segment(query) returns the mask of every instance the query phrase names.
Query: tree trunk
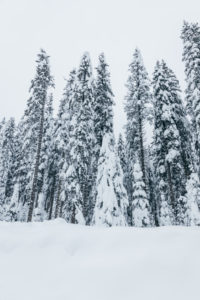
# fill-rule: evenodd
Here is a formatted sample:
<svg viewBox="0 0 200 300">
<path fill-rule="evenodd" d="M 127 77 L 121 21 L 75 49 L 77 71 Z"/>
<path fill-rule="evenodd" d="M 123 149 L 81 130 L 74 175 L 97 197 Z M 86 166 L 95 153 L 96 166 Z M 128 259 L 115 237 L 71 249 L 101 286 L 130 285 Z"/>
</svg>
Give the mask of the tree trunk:
<svg viewBox="0 0 200 300">
<path fill-rule="evenodd" d="M 52 218 L 52 214 L 54 201 L 55 189 L 55 176 L 54 174 L 53 179 L 52 188 L 50 198 L 50 206 L 49 215 L 48 219 L 51 220 Z"/>
<path fill-rule="evenodd" d="M 43 136 L 44 118 L 45 100 L 45 98 L 42 105 L 41 116 L 39 131 L 38 142 L 37 148 L 36 159 L 35 163 L 33 181 L 32 185 L 31 196 L 29 206 L 28 217 L 27 222 L 31 222 L 34 208 L 35 200 L 35 196 L 37 188 L 38 175 L 40 158 L 41 152 L 42 140 Z"/>
<path fill-rule="evenodd" d="M 146 177 L 145 162 L 144 147 L 143 138 L 142 121 L 140 108 L 138 108 L 139 120 L 138 119 L 139 123 L 139 135 L 140 151 L 141 167 L 143 175 L 143 179 L 145 186 L 145 190 L 146 188 Z"/>
<path fill-rule="evenodd" d="M 59 217 L 62 218 L 62 214 L 64 203 L 64 201 L 61 201 L 60 204 Z"/>
<path fill-rule="evenodd" d="M 59 179 L 58 185 L 58 189 L 56 202 L 55 217 L 56 218 L 60 217 L 59 216 L 61 203 L 60 202 L 61 185 L 61 180 Z"/>
<path fill-rule="evenodd" d="M 172 181 L 171 175 L 171 171 L 169 161 L 167 164 L 168 183 L 170 195 L 170 198 L 173 211 L 174 212 L 175 220 L 175 222 L 177 218 L 176 213 L 177 213 L 176 210 L 175 200 Z"/>
</svg>

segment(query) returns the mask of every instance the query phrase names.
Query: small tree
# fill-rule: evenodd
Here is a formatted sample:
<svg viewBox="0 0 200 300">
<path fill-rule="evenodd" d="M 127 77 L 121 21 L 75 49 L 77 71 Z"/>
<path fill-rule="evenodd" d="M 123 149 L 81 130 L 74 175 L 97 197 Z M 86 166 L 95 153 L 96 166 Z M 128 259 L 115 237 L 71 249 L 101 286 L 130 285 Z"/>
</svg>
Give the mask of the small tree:
<svg viewBox="0 0 200 300">
<path fill-rule="evenodd" d="M 134 180 L 133 189 L 133 194 L 132 199 L 133 197 L 132 206 L 132 222 L 133 226 L 140 227 L 146 227 L 151 225 L 150 216 L 150 211 L 149 204 L 147 199 L 147 195 L 145 189 L 145 185 L 143 180 L 143 176 L 139 162 L 134 163 L 134 169 L 133 176 Z"/>
<path fill-rule="evenodd" d="M 119 159 L 115 151 L 114 138 L 112 133 L 108 133 L 104 135 L 103 142 L 100 153 L 97 176 L 96 186 L 97 192 L 95 210 L 94 208 L 93 224 L 97 225 L 108 226 L 123 226 L 127 225 L 127 210 L 128 202 L 127 195 L 125 189 L 123 185 L 123 172 L 120 165 Z"/>
</svg>

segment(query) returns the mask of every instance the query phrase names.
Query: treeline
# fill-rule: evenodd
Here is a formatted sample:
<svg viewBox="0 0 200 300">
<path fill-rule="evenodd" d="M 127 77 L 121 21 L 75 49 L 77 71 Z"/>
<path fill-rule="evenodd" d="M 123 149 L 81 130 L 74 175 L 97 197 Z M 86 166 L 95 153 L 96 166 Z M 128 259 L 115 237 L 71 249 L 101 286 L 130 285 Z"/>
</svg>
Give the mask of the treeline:
<svg viewBox="0 0 200 300">
<path fill-rule="evenodd" d="M 157 61 L 151 81 L 143 63 L 140 51 L 136 48 L 129 69 L 129 75 L 126 86 L 127 92 L 124 105 L 127 118 L 125 129 L 125 139 L 121 134 L 116 143 L 113 130 L 113 113 L 114 97 L 111 86 L 109 69 L 104 54 L 100 54 L 98 65 L 93 76 L 89 54 L 84 54 L 78 68 L 71 71 L 61 99 L 57 116 L 53 116 L 53 95 L 54 81 L 50 71 L 49 58 L 45 51 L 41 50 L 37 58 L 36 73 L 30 87 L 30 94 L 25 111 L 18 125 L 13 118 L 7 121 L 3 119 L 0 123 L 0 219 L 8 221 L 40 221 L 63 217 L 67 222 L 90 225 L 123 226 L 127 225 L 141 227 L 171 225 L 200 225 L 200 58 L 200 28 L 198 24 L 184 22 L 181 35 L 183 43 L 183 57 L 187 87 L 185 94 L 186 106 L 183 102 L 178 79 L 174 73 L 163 60 Z M 153 140 L 149 146 L 145 141 L 150 127 L 153 128 Z"/>
</svg>

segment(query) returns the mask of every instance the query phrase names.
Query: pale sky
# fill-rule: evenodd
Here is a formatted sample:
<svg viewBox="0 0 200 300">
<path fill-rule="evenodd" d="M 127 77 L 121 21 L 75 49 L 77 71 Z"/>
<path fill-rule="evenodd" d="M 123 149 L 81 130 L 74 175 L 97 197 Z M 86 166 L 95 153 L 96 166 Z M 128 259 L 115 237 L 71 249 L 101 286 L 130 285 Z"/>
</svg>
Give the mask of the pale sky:
<svg viewBox="0 0 200 300">
<path fill-rule="evenodd" d="M 98 55 L 104 51 L 107 61 L 110 66 L 112 88 L 115 95 L 115 127 L 117 135 L 125 122 L 125 116 L 123 110 L 123 100 L 126 93 L 125 85 L 128 74 L 128 65 L 130 64 L 135 47 L 140 48 L 145 65 L 151 78 L 156 59 L 164 59 L 175 72 L 184 88 L 184 66 L 182 62 L 182 43 L 180 39 L 181 28 L 184 19 L 193 22 L 200 22 L 200 0 L 77 0 L 0 0 L 0 120 L 3 116 L 7 118 L 14 116 L 18 120 L 22 115 L 25 108 L 30 84 L 35 72 L 35 59 L 40 48 L 44 48 L 50 56 L 51 70 L 56 83 L 54 105 L 57 109 L 65 83 L 64 78 L 67 78 L 71 69 L 78 66 L 83 52 L 88 51 L 91 56 L 93 67 L 96 67 Z"/>
</svg>

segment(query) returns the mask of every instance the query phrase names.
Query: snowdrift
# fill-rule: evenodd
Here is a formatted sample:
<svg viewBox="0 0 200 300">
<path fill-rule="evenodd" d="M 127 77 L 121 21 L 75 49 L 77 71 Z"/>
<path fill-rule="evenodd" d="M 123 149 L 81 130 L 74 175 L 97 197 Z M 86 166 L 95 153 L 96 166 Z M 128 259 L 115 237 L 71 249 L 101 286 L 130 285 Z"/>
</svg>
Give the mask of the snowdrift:
<svg viewBox="0 0 200 300">
<path fill-rule="evenodd" d="M 63 219 L 41 223 L 28 223 L 30 224 L 0 222 L 0 300 L 148 300 L 200 300 L 199 284 L 200 262 L 200 228 L 196 227 L 185 228 L 181 227 L 167 227 L 152 229 L 143 229 L 116 227 L 111 228 L 87 227 L 67 224 Z"/>
</svg>

